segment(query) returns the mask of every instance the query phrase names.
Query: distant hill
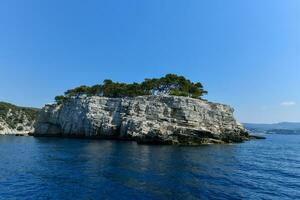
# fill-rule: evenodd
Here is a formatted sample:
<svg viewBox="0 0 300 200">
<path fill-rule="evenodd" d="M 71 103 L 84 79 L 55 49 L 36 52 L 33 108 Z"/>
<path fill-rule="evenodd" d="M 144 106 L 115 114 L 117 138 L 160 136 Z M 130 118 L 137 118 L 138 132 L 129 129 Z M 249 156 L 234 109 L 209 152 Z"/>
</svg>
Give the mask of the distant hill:
<svg viewBox="0 0 300 200">
<path fill-rule="evenodd" d="M 8 103 L 4 102 L 0 102 L 0 134 L 12 134 L 27 133 L 32 131 L 34 122 L 39 111 L 39 109 L 33 108 L 21 107 Z"/>
<path fill-rule="evenodd" d="M 248 123 L 244 123 L 245 128 L 252 132 L 261 133 L 289 133 L 300 134 L 300 123 L 296 122 L 280 122 L 282 123 L 268 124 L 262 124 Z"/>
</svg>

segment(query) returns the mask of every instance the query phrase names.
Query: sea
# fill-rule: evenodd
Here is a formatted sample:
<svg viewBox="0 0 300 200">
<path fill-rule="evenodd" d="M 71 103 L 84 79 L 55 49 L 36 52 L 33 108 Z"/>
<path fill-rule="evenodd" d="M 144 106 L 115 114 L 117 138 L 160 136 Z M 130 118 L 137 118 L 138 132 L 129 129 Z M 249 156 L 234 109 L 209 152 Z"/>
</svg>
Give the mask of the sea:
<svg viewBox="0 0 300 200">
<path fill-rule="evenodd" d="M 268 199 L 273 200 L 300 199 L 300 135 L 267 135 L 265 140 L 252 140 L 244 143 L 219 145 L 185 146 L 168 146 L 140 145 L 134 142 L 124 141 L 97 140 L 4 136 L 0 136 L 0 199 L 6 200 L 31 199 L 35 200 L 42 199 L 69 200 L 115 199 L 119 200 L 126 199 L 136 199 L 140 200 L 147 199 L 182 199 L 186 200 L 193 199 Z"/>
</svg>

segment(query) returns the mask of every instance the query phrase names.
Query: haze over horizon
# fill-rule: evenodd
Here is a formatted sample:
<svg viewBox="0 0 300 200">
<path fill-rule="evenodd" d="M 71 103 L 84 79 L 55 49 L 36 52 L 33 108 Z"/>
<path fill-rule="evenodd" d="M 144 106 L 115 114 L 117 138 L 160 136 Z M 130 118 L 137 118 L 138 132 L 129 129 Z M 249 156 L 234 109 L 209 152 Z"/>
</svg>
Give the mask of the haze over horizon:
<svg viewBox="0 0 300 200">
<path fill-rule="evenodd" d="M 81 85 L 93 85 L 107 79 L 122 82 L 141 82 L 145 78 L 159 77 L 169 73 L 176 73 L 194 81 L 200 81 L 208 92 L 204 98 L 210 101 L 228 104 L 235 108 L 235 115 L 240 122 L 269 123 L 288 121 L 296 122 L 300 120 L 300 95 L 299 91 L 300 79 L 300 1 L 294 0 L 285 1 L 279 0 L 228 1 L 166 0 L 141 1 L 137 0 L 123 1 L 119 0 L 107 1 L 90 0 L 86 2 L 66 0 L 62 1 L 54 0 L 37 1 L 33 0 L 23 1 L 11 0 L 0 2 L 0 100 L 24 106 L 41 107 L 46 103 L 52 102 L 55 96 L 61 94 L 68 89 Z"/>
</svg>

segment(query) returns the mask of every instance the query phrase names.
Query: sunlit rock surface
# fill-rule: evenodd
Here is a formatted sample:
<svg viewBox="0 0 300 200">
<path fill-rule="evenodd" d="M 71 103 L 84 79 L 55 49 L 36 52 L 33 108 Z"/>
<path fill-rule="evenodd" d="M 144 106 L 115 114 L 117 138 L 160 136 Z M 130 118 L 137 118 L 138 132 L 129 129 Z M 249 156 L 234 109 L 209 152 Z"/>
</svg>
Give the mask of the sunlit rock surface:
<svg viewBox="0 0 300 200">
<path fill-rule="evenodd" d="M 102 138 L 134 140 L 140 143 L 165 144 L 181 144 L 188 145 L 218 143 L 241 142 L 248 139 L 250 137 L 241 124 L 236 121 L 233 116 L 233 109 L 226 105 L 208 102 L 204 100 L 194 99 L 186 97 L 166 96 L 143 96 L 132 98 L 110 98 L 95 96 L 90 97 L 84 96 L 73 97 L 61 105 L 46 105 L 41 111 L 36 123 L 34 136 L 53 136 L 76 137 Z"/>
</svg>

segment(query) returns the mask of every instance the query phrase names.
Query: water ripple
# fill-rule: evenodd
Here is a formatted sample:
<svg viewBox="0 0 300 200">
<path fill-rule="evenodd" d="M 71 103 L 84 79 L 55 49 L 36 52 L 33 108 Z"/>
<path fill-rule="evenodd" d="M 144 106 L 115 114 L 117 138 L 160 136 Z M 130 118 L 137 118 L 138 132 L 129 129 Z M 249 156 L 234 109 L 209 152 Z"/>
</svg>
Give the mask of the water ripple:
<svg viewBox="0 0 300 200">
<path fill-rule="evenodd" d="M 23 137 L 0 137 L 0 199 L 148 199 L 300 199 L 300 144 L 300 136 L 270 135 L 267 140 L 254 140 L 243 144 L 227 145 L 211 145 L 196 147 L 184 147 L 137 145 L 133 142 L 58 139 Z"/>
</svg>

